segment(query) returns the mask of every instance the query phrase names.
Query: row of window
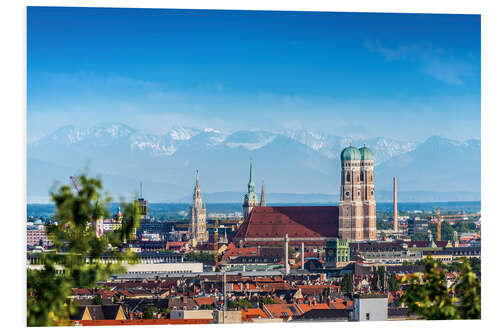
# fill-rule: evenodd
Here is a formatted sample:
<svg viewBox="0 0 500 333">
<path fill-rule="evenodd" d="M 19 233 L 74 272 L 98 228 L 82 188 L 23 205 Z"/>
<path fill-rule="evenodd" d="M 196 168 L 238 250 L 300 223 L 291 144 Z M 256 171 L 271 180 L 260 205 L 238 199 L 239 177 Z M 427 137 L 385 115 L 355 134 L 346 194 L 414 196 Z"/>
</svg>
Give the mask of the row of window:
<svg viewBox="0 0 500 333">
<path fill-rule="evenodd" d="M 357 180 L 358 181 L 364 181 L 365 178 L 364 174 L 366 173 L 362 172 L 358 175 Z M 351 174 L 350 172 L 346 172 L 346 182 L 350 182 L 351 180 Z M 369 179 L 368 181 L 372 182 L 373 180 L 373 176 L 372 174 L 368 177 Z"/>
<path fill-rule="evenodd" d="M 345 192 L 345 197 L 348 198 L 350 197 L 350 192 L 348 191 Z M 374 191 L 372 189 L 370 193 L 371 197 L 375 196 L 374 195 Z M 361 195 L 360 191 L 358 191 L 357 194 L 358 197 L 362 196 Z"/>
</svg>

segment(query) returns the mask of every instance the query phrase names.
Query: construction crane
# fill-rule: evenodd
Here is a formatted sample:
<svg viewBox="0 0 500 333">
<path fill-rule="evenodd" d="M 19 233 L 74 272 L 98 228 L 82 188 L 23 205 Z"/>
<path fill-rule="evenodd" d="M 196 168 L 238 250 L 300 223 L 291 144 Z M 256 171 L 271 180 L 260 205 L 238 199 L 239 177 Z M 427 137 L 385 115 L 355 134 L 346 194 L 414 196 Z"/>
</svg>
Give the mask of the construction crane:
<svg viewBox="0 0 500 333">
<path fill-rule="evenodd" d="M 103 232 L 103 228 L 105 228 L 101 225 L 102 223 L 102 219 L 99 223 L 92 218 L 92 215 L 90 215 L 91 220 L 93 221 L 92 224 L 93 224 L 96 231 L 96 235 L 99 237 L 101 237 Z M 78 182 L 76 178 L 72 176 L 69 177 L 73 184 L 78 194 L 80 193 L 80 188 L 79 190 Z M 97 200 L 96 205 L 99 205 L 99 201 L 98 202 Z"/>
<path fill-rule="evenodd" d="M 216 265 L 218 261 L 218 230 L 219 226 L 218 222 L 218 218 L 216 216 L 214 226 L 214 261 Z"/>
<path fill-rule="evenodd" d="M 78 194 L 80 192 L 76 178 L 72 176 L 69 177 L 73 184 Z"/>
<path fill-rule="evenodd" d="M 450 222 L 455 222 L 458 220 L 464 219 L 470 217 L 477 217 L 481 215 L 479 214 L 459 214 L 441 215 L 440 212 L 440 207 L 439 207 L 437 208 L 436 209 L 436 216 L 428 216 L 428 218 L 432 218 L 436 217 L 437 221 L 437 235 L 436 240 L 440 241 L 441 239 L 441 229 L 442 222 L 446 220 Z"/>
</svg>

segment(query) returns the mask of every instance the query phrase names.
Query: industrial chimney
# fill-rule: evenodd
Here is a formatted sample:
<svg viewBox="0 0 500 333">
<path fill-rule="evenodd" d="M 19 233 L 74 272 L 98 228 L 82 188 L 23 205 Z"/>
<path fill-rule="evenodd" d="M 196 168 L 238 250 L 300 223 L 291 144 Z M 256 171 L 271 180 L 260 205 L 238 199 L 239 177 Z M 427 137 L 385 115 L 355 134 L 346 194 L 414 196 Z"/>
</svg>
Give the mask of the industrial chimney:
<svg viewBox="0 0 500 333">
<path fill-rule="evenodd" d="M 288 234 L 285 234 L 284 239 L 284 248 L 285 270 L 285 275 L 288 275 L 290 272 L 290 267 L 288 261 L 288 249 L 289 239 Z"/>
<path fill-rule="evenodd" d="M 392 229 L 396 232 L 398 232 L 398 217 L 397 198 L 397 177 L 394 177 L 393 184 L 393 211 L 394 229 Z"/>
</svg>

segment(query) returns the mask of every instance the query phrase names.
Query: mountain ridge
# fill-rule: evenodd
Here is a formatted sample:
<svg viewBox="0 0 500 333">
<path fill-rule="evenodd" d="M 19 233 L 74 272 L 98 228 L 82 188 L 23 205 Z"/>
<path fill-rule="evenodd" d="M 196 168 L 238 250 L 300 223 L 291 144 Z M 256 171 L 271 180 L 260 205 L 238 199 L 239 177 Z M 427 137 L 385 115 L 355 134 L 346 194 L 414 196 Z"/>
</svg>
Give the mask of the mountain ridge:
<svg viewBox="0 0 500 333">
<path fill-rule="evenodd" d="M 108 123 L 88 128 L 65 126 L 28 145 L 28 157 L 32 166 L 28 170 L 28 197 L 33 196 L 39 197 L 47 194 L 47 181 L 41 183 L 40 178 L 61 178 L 57 172 L 64 173 L 63 180 L 86 166 L 94 173 L 103 175 L 104 187 L 108 189 L 106 179 L 111 179 L 110 191 L 119 195 L 126 194 L 137 188 L 140 180 L 153 189 L 149 200 L 175 200 L 191 194 L 195 170 L 199 168 L 202 190 L 212 193 L 227 191 L 244 193 L 248 179 L 248 165 L 251 157 L 254 161 L 255 180 L 266 179 L 266 191 L 278 193 L 332 193 L 338 191 L 340 184 L 340 151 L 350 142 L 359 147 L 366 143 L 374 152 L 376 161 L 375 182 L 377 190 L 391 190 L 392 178 L 397 175 L 399 188 L 403 191 L 452 192 L 480 192 L 480 140 L 455 141 L 435 135 L 422 142 L 404 141 L 379 136 L 375 138 L 354 138 L 303 130 L 280 132 L 254 130 L 227 132 L 211 128 L 193 128 L 174 125 L 163 135 L 147 133 L 119 123 Z M 47 173 L 42 174 L 35 169 L 37 164 Z M 52 167 L 40 165 L 48 162 Z"/>
</svg>

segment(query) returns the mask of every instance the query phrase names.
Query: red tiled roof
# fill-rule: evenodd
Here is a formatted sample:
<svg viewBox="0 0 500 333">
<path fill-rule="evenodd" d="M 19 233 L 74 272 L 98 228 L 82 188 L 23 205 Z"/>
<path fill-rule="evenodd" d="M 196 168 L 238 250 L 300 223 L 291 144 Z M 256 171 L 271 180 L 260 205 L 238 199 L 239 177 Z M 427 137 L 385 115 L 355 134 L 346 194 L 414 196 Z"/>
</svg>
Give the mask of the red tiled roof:
<svg viewBox="0 0 500 333">
<path fill-rule="evenodd" d="M 75 295 L 92 295 L 92 291 L 88 289 L 73 289 L 72 294 Z"/>
<path fill-rule="evenodd" d="M 103 297 L 103 298 L 107 298 L 112 297 L 115 295 L 115 292 L 107 290 L 99 289 L 98 289 L 97 293 Z"/>
<path fill-rule="evenodd" d="M 247 310 L 243 309 L 241 310 L 242 316 L 242 320 L 245 321 L 252 321 L 253 318 L 268 318 L 268 317 L 264 311 L 262 309 L 258 308 L 248 308 Z"/>
<path fill-rule="evenodd" d="M 213 297 L 195 297 L 194 300 L 198 305 L 198 306 L 207 305 L 214 305 L 215 302 L 215 298 Z"/>
<path fill-rule="evenodd" d="M 331 303 L 331 306 L 336 309 L 352 309 L 353 305 L 353 301 L 348 300 L 346 301 L 342 299 L 335 299 L 334 302 Z"/>
<path fill-rule="evenodd" d="M 224 261 L 229 258 L 231 257 L 248 256 L 257 256 L 258 252 L 258 248 L 240 248 L 232 247 L 226 251 L 222 257 L 223 262 Z"/>
<path fill-rule="evenodd" d="M 403 242 L 406 243 L 408 247 L 425 248 L 429 247 L 430 243 L 429 241 L 411 241 L 407 242 Z M 448 243 L 448 241 L 437 241 L 437 240 L 433 242 L 435 243 L 437 247 L 446 247 L 446 246 Z"/>
<path fill-rule="evenodd" d="M 300 311 L 297 307 L 297 305 L 283 303 L 285 304 L 270 304 L 264 305 L 264 308 L 271 314 L 273 318 L 283 318 L 292 317 L 300 315 Z M 294 310 L 296 311 L 292 311 L 292 307 Z"/>
<path fill-rule="evenodd" d="M 167 241 L 166 246 L 167 249 L 173 247 L 183 247 L 185 244 L 185 242 L 168 242 Z"/>
<path fill-rule="evenodd" d="M 320 303 L 316 304 L 299 304 L 297 305 L 301 311 L 302 312 L 304 313 L 313 309 L 330 309 L 329 305 L 325 303 Z"/>
<path fill-rule="evenodd" d="M 302 294 L 305 295 L 319 295 L 329 286 L 323 285 L 299 285 L 298 288 L 301 289 Z"/>
<path fill-rule="evenodd" d="M 313 238 L 334 237 L 338 237 L 338 224 L 339 210 L 338 206 L 293 206 L 275 207 L 254 207 L 250 214 L 240 227 L 234 238 L 236 240 L 248 238 L 280 238 L 287 234 L 292 242 L 294 237 L 309 237 Z"/>
<path fill-rule="evenodd" d="M 117 292 L 117 293 L 122 295 L 126 297 L 132 297 L 135 295 L 133 294 L 127 290 L 121 290 Z"/>
</svg>

